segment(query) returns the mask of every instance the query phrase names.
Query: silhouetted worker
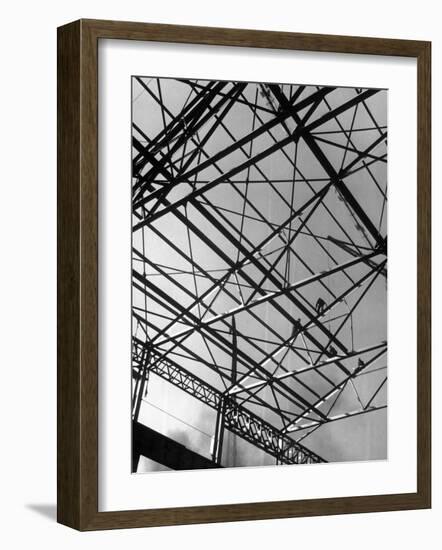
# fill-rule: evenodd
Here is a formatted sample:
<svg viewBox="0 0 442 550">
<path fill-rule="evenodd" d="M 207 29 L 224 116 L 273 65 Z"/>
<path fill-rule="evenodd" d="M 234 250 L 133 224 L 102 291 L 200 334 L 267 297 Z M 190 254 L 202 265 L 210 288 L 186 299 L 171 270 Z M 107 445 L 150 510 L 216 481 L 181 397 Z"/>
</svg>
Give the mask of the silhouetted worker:
<svg viewBox="0 0 442 550">
<path fill-rule="evenodd" d="M 329 346 L 328 351 L 327 353 L 329 357 L 333 357 L 336 356 L 337 352 L 337 351 L 333 346 Z"/>
<path fill-rule="evenodd" d="M 294 321 L 293 326 L 293 330 L 294 334 L 295 334 L 299 333 L 302 329 L 301 319 L 300 321 L 299 317 L 298 319 Z"/>
<path fill-rule="evenodd" d="M 321 297 L 317 299 L 316 306 L 316 310 L 318 314 L 321 314 L 324 310 L 326 308 L 326 304 L 324 300 Z"/>
<path fill-rule="evenodd" d="M 365 365 L 364 361 L 360 358 L 358 360 L 358 369 L 360 369 L 364 367 Z"/>
</svg>

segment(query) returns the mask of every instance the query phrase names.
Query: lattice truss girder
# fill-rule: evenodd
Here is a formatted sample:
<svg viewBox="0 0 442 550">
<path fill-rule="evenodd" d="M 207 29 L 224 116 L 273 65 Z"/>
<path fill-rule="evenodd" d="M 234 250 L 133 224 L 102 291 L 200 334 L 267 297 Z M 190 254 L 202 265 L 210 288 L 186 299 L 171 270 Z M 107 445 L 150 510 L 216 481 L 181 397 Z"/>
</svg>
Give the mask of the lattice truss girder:
<svg viewBox="0 0 442 550">
<path fill-rule="evenodd" d="M 146 78 L 133 79 L 133 320 L 134 415 L 138 414 L 149 372 L 159 376 L 218 411 L 223 407 L 222 426 L 284 462 L 319 462 L 321 458 L 299 443 L 326 429 L 330 423 L 378 411 L 386 407 L 386 280 L 387 272 L 386 91 L 345 88 Z"/>
</svg>

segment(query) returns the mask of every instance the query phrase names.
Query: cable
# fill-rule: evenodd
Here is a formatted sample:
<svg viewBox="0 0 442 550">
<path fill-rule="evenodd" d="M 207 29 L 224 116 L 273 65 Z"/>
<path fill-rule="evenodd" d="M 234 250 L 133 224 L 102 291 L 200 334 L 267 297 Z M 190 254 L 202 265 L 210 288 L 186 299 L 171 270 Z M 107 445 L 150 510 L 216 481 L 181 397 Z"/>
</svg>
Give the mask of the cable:
<svg viewBox="0 0 442 550">
<path fill-rule="evenodd" d="M 143 398 L 142 401 L 156 409 L 173 418 L 178 421 L 210 438 L 214 437 L 213 436 L 213 435 L 207 433 L 201 430 L 195 426 L 188 423 L 168 412 L 158 406 L 155 405 L 147 400 Z"/>
</svg>

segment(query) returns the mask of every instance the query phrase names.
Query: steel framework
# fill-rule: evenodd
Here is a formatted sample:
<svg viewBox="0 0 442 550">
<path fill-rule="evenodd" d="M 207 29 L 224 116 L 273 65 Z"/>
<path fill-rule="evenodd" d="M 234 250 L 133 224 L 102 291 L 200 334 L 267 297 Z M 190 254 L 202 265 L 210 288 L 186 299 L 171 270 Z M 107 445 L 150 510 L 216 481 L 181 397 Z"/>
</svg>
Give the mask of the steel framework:
<svg viewBox="0 0 442 550">
<path fill-rule="evenodd" d="M 387 149 L 386 90 L 133 77 L 132 182 L 133 245 L 132 258 L 133 339 L 132 360 L 134 422 L 143 422 L 143 408 L 148 402 L 152 375 L 175 387 L 213 412 L 211 459 L 216 465 L 227 465 L 224 440 L 226 430 L 284 464 L 316 463 L 334 459 L 312 449 L 323 448 L 319 441 L 339 436 L 329 425 L 344 421 L 351 435 L 360 416 L 371 414 L 373 438 L 385 419 L 381 411 L 387 407 L 386 376 L 387 183 L 386 178 Z"/>
</svg>

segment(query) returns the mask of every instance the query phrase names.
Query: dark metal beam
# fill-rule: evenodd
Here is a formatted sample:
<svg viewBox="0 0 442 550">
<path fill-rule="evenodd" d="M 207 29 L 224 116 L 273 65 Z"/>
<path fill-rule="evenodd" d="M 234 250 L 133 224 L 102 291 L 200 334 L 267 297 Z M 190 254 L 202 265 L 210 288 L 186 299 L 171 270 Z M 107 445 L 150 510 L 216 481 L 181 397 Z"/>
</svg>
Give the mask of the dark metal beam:
<svg viewBox="0 0 442 550">
<path fill-rule="evenodd" d="M 377 93 L 377 90 L 367 90 L 367 92 L 360 94 L 347 103 L 342 105 L 333 112 L 328 113 L 313 123 L 303 128 L 299 115 L 295 112 L 291 113 L 300 134 L 343 197 L 366 228 L 375 240 L 376 244 L 380 246 L 384 246 L 384 240 L 371 220 L 350 191 L 342 179 L 346 174 L 338 174 L 320 147 L 311 133 L 312 129 L 324 123 L 324 121 L 335 117 L 338 110 L 343 112 L 349 108 L 347 104 L 355 105 L 370 95 Z M 268 86 L 284 110 L 289 109 L 289 104 L 287 99 L 277 85 L 269 84 Z"/>
<path fill-rule="evenodd" d="M 139 457 L 143 456 L 167 467 L 174 470 L 184 470 L 201 469 L 220 468 L 220 465 L 205 457 L 191 450 L 174 440 L 138 422 L 134 421 L 132 424 L 132 429 L 133 459 L 132 466 L 134 472 L 138 465 Z"/>
</svg>

